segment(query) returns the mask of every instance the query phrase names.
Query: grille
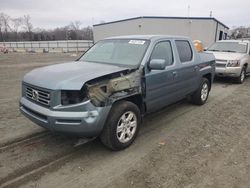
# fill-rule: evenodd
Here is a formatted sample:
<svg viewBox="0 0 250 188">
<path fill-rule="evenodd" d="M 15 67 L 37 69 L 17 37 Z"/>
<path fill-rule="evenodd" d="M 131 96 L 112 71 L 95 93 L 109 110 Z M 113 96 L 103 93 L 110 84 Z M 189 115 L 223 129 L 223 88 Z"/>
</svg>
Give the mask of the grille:
<svg viewBox="0 0 250 188">
<path fill-rule="evenodd" d="M 226 67 L 226 64 L 218 63 L 216 63 L 216 67 Z"/>
<path fill-rule="evenodd" d="M 27 86 L 26 89 L 26 96 L 27 98 L 32 100 L 33 101 L 34 101 L 43 105 L 49 106 L 50 104 L 50 92 L 39 89 L 34 88 Z"/>
<path fill-rule="evenodd" d="M 216 59 L 216 61 L 223 62 L 227 62 L 227 60 L 220 59 Z"/>
</svg>

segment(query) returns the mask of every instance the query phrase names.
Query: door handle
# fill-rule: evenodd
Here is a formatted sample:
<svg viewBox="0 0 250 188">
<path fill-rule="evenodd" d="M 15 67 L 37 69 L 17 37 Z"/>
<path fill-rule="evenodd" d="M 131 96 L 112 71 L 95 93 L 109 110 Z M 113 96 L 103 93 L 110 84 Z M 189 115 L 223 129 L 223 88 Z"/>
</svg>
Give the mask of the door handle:
<svg viewBox="0 0 250 188">
<path fill-rule="evenodd" d="M 199 70 L 199 66 L 195 65 L 197 66 L 194 67 L 195 71 Z"/>
<path fill-rule="evenodd" d="M 177 76 L 177 72 L 175 71 L 171 73 L 174 75 L 172 76 L 176 77 Z"/>
</svg>

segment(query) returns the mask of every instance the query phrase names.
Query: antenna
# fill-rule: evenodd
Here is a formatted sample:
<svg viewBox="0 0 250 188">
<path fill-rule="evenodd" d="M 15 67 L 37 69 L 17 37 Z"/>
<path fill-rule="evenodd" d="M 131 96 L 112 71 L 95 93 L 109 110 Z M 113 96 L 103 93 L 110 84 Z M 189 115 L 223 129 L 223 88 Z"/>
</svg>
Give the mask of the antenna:
<svg viewBox="0 0 250 188">
<path fill-rule="evenodd" d="M 190 5 L 188 5 L 188 19 L 190 16 Z"/>
<path fill-rule="evenodd" d="M 212 17 L 212 11 L 210 11 L 210 17 Z"/>
</svg>

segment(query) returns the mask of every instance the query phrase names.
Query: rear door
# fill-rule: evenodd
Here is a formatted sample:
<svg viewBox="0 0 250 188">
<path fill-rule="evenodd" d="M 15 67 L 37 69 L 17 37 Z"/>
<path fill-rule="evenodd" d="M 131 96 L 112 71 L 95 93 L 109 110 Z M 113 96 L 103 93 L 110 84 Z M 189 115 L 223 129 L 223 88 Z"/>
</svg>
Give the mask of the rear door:
<svg viewBox="0 0 250 188">
<path fill-rule="evenodd" d="M 196 52 L 193 47 L 188 40 L 175 40 L 176 48 L 179 55 L 179 66 L 177 70 L 178 70 L 178 87 L 179 89 L 177 93 L 184 96 L 193 92 L 198 88 L 200 79 L 199 76 L 199 68 L 198 63 L 199 59 L 196 56 Z"/>
<path fill-rule="evenodd" d="M 165 59 L 166 61 L 166 65 L 165 70 L 148 70 L 146 74 L 145 73 L 146 91 L 146 97 L 147 111 L 150 112 L 157 110 L 171 103 L 176 100 L 176 96 L 175 94 L 176 90 L 175 85 L 176 87 L 176 70 L 175 72 L 176 66 L 176 62 L 173 55 L 172 43 L 170 41 L 166 40 L 167 41 L 161 41 L 155 44 L 155 45 L 151 54 L 150 59 L 149 61 L 153 59 Z"/>
</svg>

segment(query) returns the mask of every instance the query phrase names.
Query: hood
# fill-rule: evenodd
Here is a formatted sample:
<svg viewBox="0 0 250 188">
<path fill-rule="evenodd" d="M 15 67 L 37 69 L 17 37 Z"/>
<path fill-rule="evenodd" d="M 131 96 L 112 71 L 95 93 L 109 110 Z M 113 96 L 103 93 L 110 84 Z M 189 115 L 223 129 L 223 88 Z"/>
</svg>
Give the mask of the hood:
<svg viewBox="0 0 250 188">
<path fill-rule="evenodd" d="M 23 81 L 26 83 L 36 86 L 53 90 L 80 90 L 84 84 L 86 82 L 93 79 L 110 74 L 122 71 L 129 69 L 128 68 L 111 65 L 78 61 L 77 62 L 73 62 L 53 65 L 35 69 L 25 75 Z"/>
<path fill-rule="evenodd" d="M 239 60 L 246 54 L 239 53 L 223 52 L 217 52 L 209 51 L 207 52 L 213 53 L 216 59 L 219 60 Z"/>
</svg>

